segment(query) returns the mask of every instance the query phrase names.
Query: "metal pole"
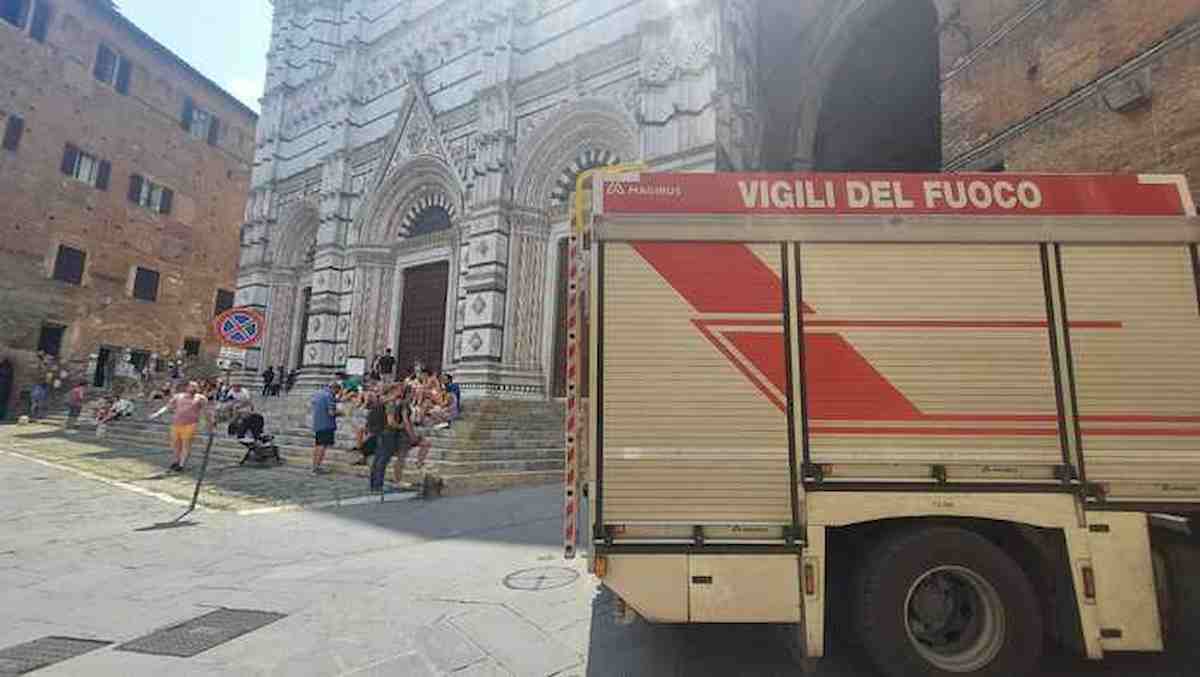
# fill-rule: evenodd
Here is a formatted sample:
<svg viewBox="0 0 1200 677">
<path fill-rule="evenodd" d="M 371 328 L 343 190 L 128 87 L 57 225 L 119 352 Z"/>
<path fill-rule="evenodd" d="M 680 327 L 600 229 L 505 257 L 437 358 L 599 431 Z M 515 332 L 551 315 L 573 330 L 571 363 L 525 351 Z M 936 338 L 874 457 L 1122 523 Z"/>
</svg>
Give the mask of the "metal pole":
<svg viewBox="0 0 1200 677">
<path fill-rule="evenodd" d="M 209 462 L 210 454 L 214 441 L 215 435 L 214 430 L 210 429 L 208 433 L 208 437 L 194 491 L 189 508 L 182 514 L 173 521 L 179 522 L 193 512 L 197 504 L 200 491 L 206 474 L 206 470 Z"/>
</svg>

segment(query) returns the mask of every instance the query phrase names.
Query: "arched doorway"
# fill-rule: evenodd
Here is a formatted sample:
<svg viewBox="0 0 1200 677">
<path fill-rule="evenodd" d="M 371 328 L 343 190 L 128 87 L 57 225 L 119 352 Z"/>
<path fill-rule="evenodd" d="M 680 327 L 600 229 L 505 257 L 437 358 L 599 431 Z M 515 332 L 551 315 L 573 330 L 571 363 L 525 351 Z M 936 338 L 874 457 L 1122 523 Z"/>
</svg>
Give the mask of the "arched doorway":
<svg viewBox="0 0 1200 677">
<path fill-rule="evenodd" d="M 848 36 L 849 41 L 827 82 L 815 133 L 814 162 L 817 171 L 939 171 L 942 165 L 940 59 L 936 9 L 930 0 L 894 0 Z"/>
<path fill-rule="evenodd" d="M 400 304 L 395 353 L 400 374 L 405 374 L 417 363 L 435 372 L 442 370 L 446 339 L 446 319 L 450 289 L 450 264 L 444 259 L 404 268 L 402 274 L 402 293 Z M 409 240 L 452 228 L 452 208 L 447 198 L 439 191 L 417 201 L 417 205 L 404 218 L 399 231 L 401 238 Z"/>
</svg>

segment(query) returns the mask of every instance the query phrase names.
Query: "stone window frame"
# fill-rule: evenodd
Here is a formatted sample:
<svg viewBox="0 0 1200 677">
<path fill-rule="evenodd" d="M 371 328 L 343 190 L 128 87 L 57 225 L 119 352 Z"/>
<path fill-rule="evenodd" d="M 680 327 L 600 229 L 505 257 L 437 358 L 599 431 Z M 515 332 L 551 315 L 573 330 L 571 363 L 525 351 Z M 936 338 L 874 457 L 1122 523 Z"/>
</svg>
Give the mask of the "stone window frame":
<svg viewBox="0 0 1200 677">
<path fill-rule="evenodd" d="M 174 191 L 167 187 L 152 180 L 148 177 L 135 173 L 130 175 L 130 184 L 127 197 L 130 202 L 156 213 L 166 215 L 171 213 L 173 202 Z"/>
<path fill-rule="evenodd" d="M 50 250 L 47 263 L 47 276 L 53 280 L 81 287 L 87 286 L 88 260 L 88 251 L 83 247 L 67 242 L 54 242 Z M 78 253 L 80 258 L 78 280 L 74 275 L 70 275 L 65 268 L 64 249 Z"/>
<path fill-rule="evenodd" d="M 43 321 L 40 326 L 38 340 L 38 350 L 57 357 L 61 355 L 66 341 L 66 335 L 69 328 L 67 324 L 61 322 L 47 321 Z M 56 351 L 45 350 L 45 346 L 48 342 L 47 337 L 47 330 L 59 332 L 57 339 Z"/>
<path fill-rule="evenodd" d="M 215 293 L 214 306 L 214 317 L 219 315 L 224 312 L 236 306 L 236 292 L 228 289 L 218 288 Z"/>
<path fill-rule="evenodd" d="M 184 104 L 181 119 L 181 127 L 188 135 L 197 140 L 204 141 L 214 147 L 218 146 L 221 127 L 221 118 L 210 110 L 198 106 L 193 98 L 189 96 L 184 98 Z"/>
<path fill-rule="evenodd" d="M 131 267 L 128 285 L 128 293 L 132 299 L 153 303 L 158 301 L 161 283 L 161 273 L 153 269 L 135 265 Z M 149 280 L 153 280 L 153 292 L 149 291 Z M 140 285 L 139 280 L 145 280 Z"/>
<path fill-rule="evenodd" d="M 129 95 L 132 81 L 133 62 L 123 53 L 105 43 L 101 42 L 97 47 L 95 59 L 92 70 L 94 80 L 113 87 L 115 91 L 123 95 Z"/>
<path fill-rule="evenodd" d="M 103 159 L 97 154 L 83 150 L 68 142 L 64 148 L 61 170 L 63 174 L 75 180 L 100 190 L 107 190 L 111 173 L 111 163 Z"/>
</svg>

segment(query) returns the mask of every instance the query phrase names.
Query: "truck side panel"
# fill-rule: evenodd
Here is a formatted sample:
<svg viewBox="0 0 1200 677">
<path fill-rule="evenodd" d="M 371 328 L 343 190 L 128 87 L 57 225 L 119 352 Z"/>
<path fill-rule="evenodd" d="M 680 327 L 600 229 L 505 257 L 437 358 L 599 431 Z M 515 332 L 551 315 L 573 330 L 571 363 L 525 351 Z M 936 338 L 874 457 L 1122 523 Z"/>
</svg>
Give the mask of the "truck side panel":
<svg viewBox="0 0 1200 677">
<path fill-rule="evenodd" d="M 1171 501 L 1200 499 L 1200 308 L 1191 252 L 1187 246 L 1108 246 L 1066 245 L 1059 247 L 1067 316 L 1085 470 L 1089 482 L 1101 482 L 1111 500 Z"/>
<path fill-rule="evenodd" d="M 716 243 L 607 243 L 603 245 L 602 370 L 602 517 L 604 524 L 736 525 L 741 524 L 791 525 L 789 450 L 786 403 L 782 284 L 779 275 L 782 247 Z"/>
<path fill-rule="evenodd" d="M 826 480 L 929 478 L 931 466 L 944 465 L 949 480 L 1049 480 L 1064 462 L 1042 259 L 1038 245 L 892 244 L 804 244 L 799 249 L 810 462 L 826 466 Z"/>
</svg>

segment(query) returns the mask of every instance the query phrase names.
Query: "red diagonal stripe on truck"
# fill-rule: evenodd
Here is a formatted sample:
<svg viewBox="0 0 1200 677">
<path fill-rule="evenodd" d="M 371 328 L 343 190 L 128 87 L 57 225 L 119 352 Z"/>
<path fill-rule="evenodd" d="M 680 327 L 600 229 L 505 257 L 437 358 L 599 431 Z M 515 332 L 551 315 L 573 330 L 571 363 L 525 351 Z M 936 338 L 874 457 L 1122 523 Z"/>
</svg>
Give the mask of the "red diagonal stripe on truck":
<svg viewBox="0 0 1200 677">
<path fill-rule="evenodd" d="M 896 320 L 852 320 L 818 319 L 811 307 L 804 305 L 804 349 L 809 418 L 816 423 L 811 433 L 836 435 L 883 434 L 991 436 L 1056 436 L 1058 428 L 907 427 L 888 428 L 827 425 L 839 421 L 975 423 L 1058 423 L 1056 414 L 928 414 L 923 412 L 839 333 L 807 331 L 816 327 L 871 330 L 904 329 L 1047 330 L 1046 320 L 952 320 L 930 319 Z M 700 314 L 748 315 L 744 318 L 694 319 L 693 324 L 732 365 L 782 412 L 787 404 L 778 394 L 788 392 L 782 316 L 783 289 L 779 276 L 743 243 L 636 243 L 632 247 Z M 1198 416 L 1113 415 L 1080 417 L 1083 422 L 1191 423 L 1200 421 Z M 1083 434 L 1102 435 L 1192 436 L 1200 431 L 1109 428 L 1087 428 Z M 1083 330 L 1118 330 L 1124 327 L 1120 321 L 1071 321 L 1071 328 Z M 778 313 L 778 320 L 760 317 Z"/>
<path fill-rule="evenodd" d="M 782 313 L 782 284 L 778 275 L 745 245 L 733 243 L 636 243 L 632 247 L 699 313 Z"/>
</svg>

